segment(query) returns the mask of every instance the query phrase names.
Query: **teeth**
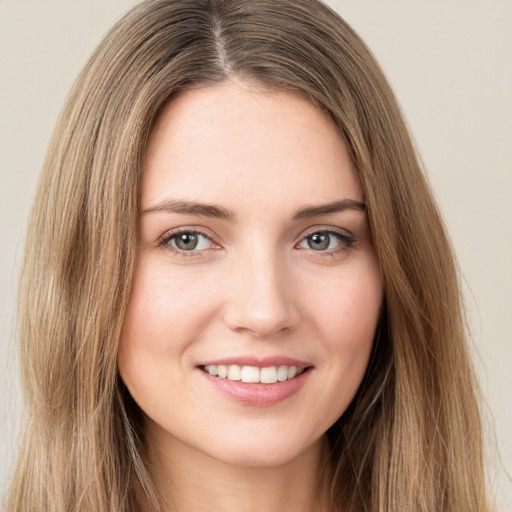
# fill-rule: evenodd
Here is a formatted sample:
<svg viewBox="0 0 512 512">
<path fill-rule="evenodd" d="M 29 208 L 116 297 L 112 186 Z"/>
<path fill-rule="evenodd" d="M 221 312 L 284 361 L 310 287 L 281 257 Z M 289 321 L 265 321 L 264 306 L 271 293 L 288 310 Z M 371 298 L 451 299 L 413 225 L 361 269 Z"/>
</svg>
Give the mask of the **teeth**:
<svg viewBox="0 0 512 512">
<path fill-rule="evenodd" d="M 235 381 L 241 381 L 247 383 L 258 383 L 271 384 L 284 381 L 289 380 L 299 375 L 304 372 L 304 368 L 298 368 L 294 366 L 290 366 L 282 365 L 278 367 L 274 366 L 261 368 L 252 366 L 226 365 L 205 365 L 204 370 L 211 375 Z"/>
<path fill-rule="evenodd" d="M 288 368 L 287 377 L 289 379 L 291 379 L 295 377 L 297 373 L 297 368 L 293 366 L 292 366 Z"/>
<path fill-rule="evenodd" d="M 277 370 L 277 380 L 280 381 L 286 381 L 288 378 L 288 371 L 289 371 L 288 367 L 283 365 L 284 366 L 279 366 Z"/>
<path fill-rule="evenodd" d="M 248 366 L 243 366 L 241 370 L 241 379 L 243 382 L 250 383 L 256 383 L 260 382 L 260 369 L 256 367 Z"/>
<path fill-rule="evenodd" d="M 240 366 L 236 365 L 230 365 L 228 366 L 227 367 L 227 378 L 230 380 L 237 381 L 241 380 L 241 370 Z"/>
<path fill-rule="evenodd" d="M 261 369 L 260 382 L 262 383 L 269 384 L 277 382 L 277 371 L 276 367 L 266 367 Z"/>
</svg>

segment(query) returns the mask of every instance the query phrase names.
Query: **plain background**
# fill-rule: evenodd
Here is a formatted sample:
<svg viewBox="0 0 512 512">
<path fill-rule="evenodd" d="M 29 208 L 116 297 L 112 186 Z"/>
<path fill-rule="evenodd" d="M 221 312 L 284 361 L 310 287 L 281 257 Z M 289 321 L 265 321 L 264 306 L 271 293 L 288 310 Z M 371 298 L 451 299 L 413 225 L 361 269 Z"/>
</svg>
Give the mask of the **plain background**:
<svg viewBox="0 0 512 512">
<path fill-rule="evenodd" d="M 490 412 L 488 432 L 496 431 L 496 448 L 494 456 L 491 433 L 489 465 L 500 512 L 512 510 L 512 300 L 512 93 L 512 0 L 330 0 L 330 4 L 354 27 L 375 53 L 397 94 L 426 167 L 459 258 L 475 345 L 475 359 Z M 21 401 L 18 384 L 14 321 L 17 275 L 23 246 L 26 220 L 53 125 L 73 80 L 104 33 L 135 1 L 129 0 L 0 0 L 0 424 L 0 494 L 5 487 L 15 448 Z M 33 250 L 37 251 L 37 240 L 27 240 Z"/>
</svg>

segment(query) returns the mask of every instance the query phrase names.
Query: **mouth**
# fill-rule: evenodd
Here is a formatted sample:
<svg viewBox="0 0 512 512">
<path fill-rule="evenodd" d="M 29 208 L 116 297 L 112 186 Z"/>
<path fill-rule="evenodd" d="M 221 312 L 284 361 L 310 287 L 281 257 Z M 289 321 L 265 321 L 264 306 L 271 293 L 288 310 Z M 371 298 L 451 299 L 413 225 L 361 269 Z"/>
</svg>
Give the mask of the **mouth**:
<svg viewBox="0 0 512 512">
<path fill-rule="evenodd" d="M 232 381 L 240 381 L 244 383 L 255 384 L 273 384 L 292 380 L 310 370 L 311 366 L 305 367 L 301 367 L 284 365 L 263 367 L 232 364 L 211 364 L 198 367 L 203 371 L 211 376 Z"/>
<path fill-rule="evenodd" d="M 298 395 L 309 380 L 314 368 L 310 362 L 283 355 L 256 356 L 247 354 L 213 360 L 203 361 L 195 367 L 208 384 L 225 396 L 245 406 L 272 406 Z"/>
</svg>

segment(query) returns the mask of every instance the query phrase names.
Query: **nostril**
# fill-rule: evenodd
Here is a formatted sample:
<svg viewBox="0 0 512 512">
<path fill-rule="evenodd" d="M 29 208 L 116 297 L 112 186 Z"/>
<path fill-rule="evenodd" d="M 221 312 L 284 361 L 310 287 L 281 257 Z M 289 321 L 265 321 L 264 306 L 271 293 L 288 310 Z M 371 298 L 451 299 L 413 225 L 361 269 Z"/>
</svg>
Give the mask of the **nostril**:
<svg viewBox="0 0 512 512">
<path fill-rule="evenodd" d="M 231 306 L 224 316 L 224 320 L 226 324 L 230 329 L 239 333 L 245 333 L 257 338 L 267 337 L 281 332 L 285 332 L 295 328 L 299 321 L 299 315 L 297 310 L 293 305 L 279 306 L 265 306 L 265 310 L 260 306 L 251 306 L 247 304 L 238 303 Z"/>
</svg>

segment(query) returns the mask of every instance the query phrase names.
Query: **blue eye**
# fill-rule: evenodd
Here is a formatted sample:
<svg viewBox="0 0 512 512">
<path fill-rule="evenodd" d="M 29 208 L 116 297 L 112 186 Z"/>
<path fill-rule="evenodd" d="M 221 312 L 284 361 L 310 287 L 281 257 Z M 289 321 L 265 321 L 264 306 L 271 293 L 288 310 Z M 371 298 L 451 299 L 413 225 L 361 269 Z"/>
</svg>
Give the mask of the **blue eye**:
<svg viewBox="0 0 512 512">
<path fill-rule="evenodd" d="M 327 251 L 332 251 L 342 247 L 349 247 L 353 244 L 355 240 L 352 236 L 333 231 L 324 230 L 322 231 L 317 231 L 309 235 L 302 240 L 297 247 L 309 249 L 320 252 Z"/>
<path fill-rule="evenodd" d="M 188 252 L 195 251 L 199 251 L 211 248 L 213 244 L 209 238 L 199 232 L 193 231 L 183 231 L 171 234 L 162 240 L 162 244 L 170 245 L 174 250 Z"/>
</svg>

